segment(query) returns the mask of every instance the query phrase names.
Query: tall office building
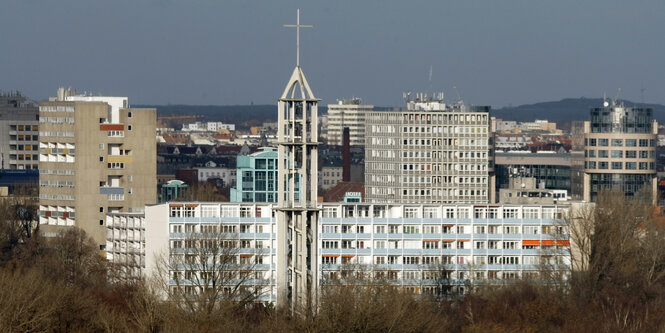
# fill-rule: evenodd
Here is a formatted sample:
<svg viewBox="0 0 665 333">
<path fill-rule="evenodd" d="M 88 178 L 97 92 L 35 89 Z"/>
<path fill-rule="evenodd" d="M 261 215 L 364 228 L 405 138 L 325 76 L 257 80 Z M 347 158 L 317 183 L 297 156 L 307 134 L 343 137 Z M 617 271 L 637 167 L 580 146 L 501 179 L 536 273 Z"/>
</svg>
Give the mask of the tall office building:
<svg viewBox="0 0 665 333">
<path fill-rule="evenodd" d="M 657 197 L 656 152 L 656 144 L 658 125 L 653 118 L 653 108 L 626 107 L 621 103 L 613 101 L 604 103 L 603 108 L 590 108 L 590 120 L 584 123 L 584 143 L 585 147 L 584 178 L 584 201 L 595 201 L 600 191 L 604 189 L 617 189 L 624 192 L 626 196 L 633 196 L 644 188 L 652 197 L 655 204 Z"/>
<path fill-rule="evenodd" d="M 130 109 L 127 97 L 79 96 L 61 88 L 57 97 L 39 105 L 40 121 L 39 161 L 40 177 L 40 224 L 47 235 L 67 226 L 76 226 L 86 231 L 103 250 L 106 243 L 105 213 L 142 212 L 146 204 L 156 203 L 156 109 Z"/>
<path fill-rule="evenodd" d="M 327 144 L 340 146 L 344 144 L 342 141 L 344 128 L 349 128 L 350 132 L 350 146 L 365 146 L 365 114 L 373 110 L 373 105 L 364 105 L 359 97 L 354 99 L 341 100 L 336 104 L 328 104 Z"/>
<path fill-rule="evenodd" d="M 387 202 L 396 203 L 479 203 L 494 202 L 494 184 L 489 106 L 470 106 L 461 104 L 447 105 L 443 103 L 443 94 L 439 93 L 434 99 L 419 93 L 415 99 L 405 95 L 408 105 L 406 110 L 368 112 L 366 117 L 365 192 L 367 201 L 373 203 Z"/>
<path fill-rule="evenodd" d="M 38 138 L 39 112 L 38 105 L 34 102 L 18 92 L 0 92 L 0 161 L 2 169 L 37 169 L 39 161 L 38 156 L 38 152 L 39 136 Z"/>
</svg>

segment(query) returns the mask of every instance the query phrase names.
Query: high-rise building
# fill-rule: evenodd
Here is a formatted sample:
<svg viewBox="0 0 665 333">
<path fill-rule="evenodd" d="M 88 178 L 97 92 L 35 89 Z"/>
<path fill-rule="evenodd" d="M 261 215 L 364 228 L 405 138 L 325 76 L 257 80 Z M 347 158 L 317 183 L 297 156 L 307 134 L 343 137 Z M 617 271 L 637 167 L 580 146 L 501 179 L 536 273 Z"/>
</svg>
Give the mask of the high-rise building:
<svg viewBox="0 0 665 333">
<path fill-rule="evenodd" d="M 470 106 L 462 104 L 447 105 L 443 103 L 443 93 L 433 98 L 419 93 L 415 99 L 405 95 L 408 105 L 406 110 L 368 112 L 366 116 L 365 193 L 368 202 L 415 203 L 481 203 L 494 202 L 492 147 L 489 106 Z"/>
<path fill-rule="evenodd" d="M 328 111 L 327 134 L 327 144 L 340 146 L 343 144 L 342 140 L 344 128 L 349 128 L 350 134 L 350 146 L 365 146 L 365 114 L 373 110 L 373 105 L 364 105 L 359 97 L 351 99 L 340 100 L 337 104 L 328 104 Z"/>
<path fill-rule="evenodd" d="M 87 232 L 103 249 L 106 243 L 105 213 L 142 212 L 146 204 L 156 203 L 156 109 L 129 109 L 128 98 L 78 95 L 61 88 L 58 92 L 58 96 L 40 104 L 39 159 L 40 181 L 40 218 L 41 230 L 48 235 L 61 227 L 76 226 Z"/>
<path fill-rule="evenodd" d="M 621 103 L 614 101 L 604 103 L 603 107 L 590 109 L 590 120 L 584 123 L 584 144 L 585 148 L 584 175 L 584 201 L 596 201 L 599 192 L 604 189 L 616 189 L 624 192 L 626 196 L 633 196 L 642 190 L 651 195 L 654 202 L 657 198 L 656 153 L 656 145 L 658 124 L 653 118 L 653 109 L 638 107 L 626 107 Z"/>
<path fill-rule="evenodd" d="M 0 92 L 0 167 L 3 169 L 37 169 L 39 162 L 38 153 L 39 135 L 39 111 L 37 103 L 34 102 L 18 92 Z"/>
</svg>

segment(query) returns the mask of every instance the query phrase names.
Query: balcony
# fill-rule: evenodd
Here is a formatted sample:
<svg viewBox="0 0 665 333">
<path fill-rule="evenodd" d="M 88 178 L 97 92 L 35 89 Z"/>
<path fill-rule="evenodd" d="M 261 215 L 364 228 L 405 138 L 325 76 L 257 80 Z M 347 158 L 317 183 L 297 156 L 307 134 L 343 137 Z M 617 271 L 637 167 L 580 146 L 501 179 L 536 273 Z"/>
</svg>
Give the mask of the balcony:
<svg viewBox="0 0 665 333">
<path fill-rule="evenodd" d="M 104 195 L 117 194 L 124 194 L 124 188 L 122 187 L 118 187 L 102 186 L 104 187 L 100 187 L 100 193 L 98 193 Z"/>
<path fill-rule="evenodd" d="M 107 158 L 108 162 L 111 163 L 131 163 L 132 161 L 132 156 L 130 155 L 109 155 Z"/>
</svg>

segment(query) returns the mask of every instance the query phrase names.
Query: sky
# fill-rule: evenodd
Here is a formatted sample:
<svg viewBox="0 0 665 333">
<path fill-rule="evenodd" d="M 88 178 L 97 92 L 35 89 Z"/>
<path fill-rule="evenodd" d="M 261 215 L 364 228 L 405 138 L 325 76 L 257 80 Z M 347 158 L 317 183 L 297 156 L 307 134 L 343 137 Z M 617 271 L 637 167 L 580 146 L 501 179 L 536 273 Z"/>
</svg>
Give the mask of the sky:
<svg viewBox="0 0 665 333">
<path fill-rule="evenodd" d="M 96 94 L 128 96 L 132 104 L 183 104 L 216 105 L 273 104 L 279 97 L 296 63 L 296 30 L 281 25 L 296 23 L 296 8 L 301 8 L 301 23 L 315 26 L 301 29 L 301 66 L 315 95 L 326 105 L 342 98 L 361 97 L 365 103 L 380 106 L 403 106 L 402 92 L 444 92 L 447 103 L 457 101 L 456 87 L 462 99 L 469 104 L 490 105 L 494 108 L 567 98 L 613 96 L 621 89 L 621 97 L 632 101 L 665 104 L 665 1 L 661 0 L 556 0 L 487 0 L 406 1 L 386 0 L 340 1 L 164 0 L 3 0 L 0 10 L 0 90 L 18 90 L 38 101 L 54 95 L 59 86 L 69 86 Z"/>
</svg>

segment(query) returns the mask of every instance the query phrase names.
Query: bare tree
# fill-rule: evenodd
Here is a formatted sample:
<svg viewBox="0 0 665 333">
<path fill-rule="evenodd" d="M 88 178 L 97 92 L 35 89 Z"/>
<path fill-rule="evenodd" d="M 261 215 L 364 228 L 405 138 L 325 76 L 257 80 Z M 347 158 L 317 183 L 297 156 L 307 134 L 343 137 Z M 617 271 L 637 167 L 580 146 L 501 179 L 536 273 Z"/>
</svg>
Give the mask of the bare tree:
<svg viewBox="0 0 665 333">
<path fill-rule="evenodd" d="M 160 276 L 166 279 L 162 283 L 170 298 L 178 308 L 189 313 L 196 313 L 208 317 L 216 317 L 232 309 L 239 309 L 246 308 L 258 301 L 268 290 L 267 286 L 269 277 L 265 276 L 266 272 L 257 269 L 257 266 L 268 260 L 263 258 L 264 253 L 263 249 L 244 250 L 250 246 L 234 232 L 220 232 L 219 226 L 207 226 L 205 231 L 187 233 L 185 238 L 178 242 L 176 247 L 172 248 L 168 258 L 162 258 L 158 266 Z"/>
</svg>

